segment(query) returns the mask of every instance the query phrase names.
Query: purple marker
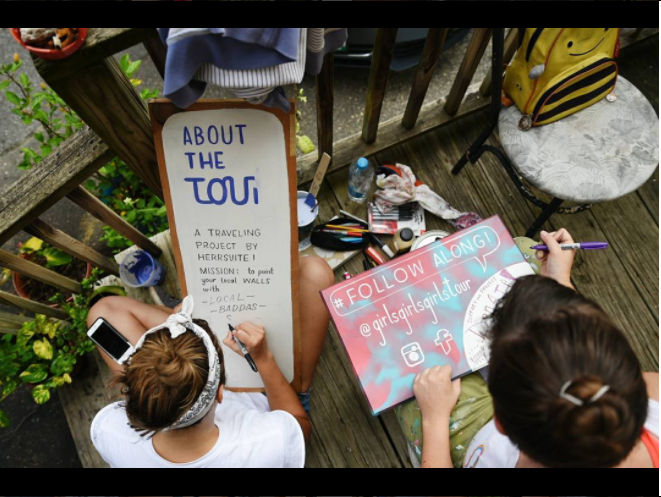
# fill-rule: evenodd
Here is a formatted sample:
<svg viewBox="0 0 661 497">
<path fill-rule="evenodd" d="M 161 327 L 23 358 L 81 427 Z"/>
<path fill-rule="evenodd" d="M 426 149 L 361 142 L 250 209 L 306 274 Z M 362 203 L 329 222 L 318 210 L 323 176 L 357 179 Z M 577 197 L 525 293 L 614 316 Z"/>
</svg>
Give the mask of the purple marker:
<svg viewBox="0 0 661 497">
<path fill-rule="evenodd" d="M 599 249 L 604 249 L 608 248 L 609 243 L 605 242 L 584 242 L 580 243 L 574 243 L 560 244 L 560 248 L 563 250 L 578 249 L 590 250 Z M 541 244 L 543 245 L 536 245 L 530 248 L 537 250 L 548 251 L 548 246 Z"/>
</svg>

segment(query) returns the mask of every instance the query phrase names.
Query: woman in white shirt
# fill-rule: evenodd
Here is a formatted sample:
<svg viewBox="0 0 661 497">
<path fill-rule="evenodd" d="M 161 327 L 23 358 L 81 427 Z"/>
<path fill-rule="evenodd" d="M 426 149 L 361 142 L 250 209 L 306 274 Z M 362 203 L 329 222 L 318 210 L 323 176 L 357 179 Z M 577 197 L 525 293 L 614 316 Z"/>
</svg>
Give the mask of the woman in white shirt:
<svg viewBox="0 0 661 497">
<path fill-rule="evenodd" d="M 106 406 L 96 415 L 91 428 L 92 441 L 103 458 L 113 467 L 304 467 L 305 445 L 312 428 L 305 407 L 309 401 L 309 390 L 328 327 L 328 314 L 318 292 L 334 282 L 334 274 L 324 260 L 308 256 L 300 261 L 300 297 L 302 341 L 302 393 L 297 394 L 284 377 L 269 350 L 262 327 L 249 323 L 236 326 L 235 334 L 245 345 L 256 364 L 267 394 L 226 392 L 223 387 L 225 376 L 222 349 L 205 321 L 191 319 L 192 309 L 186 309 L 186 299 L 182 313 L 123 297 L 104 298 L 89 311 L 88 326 L 102 316 L 137 348 L 126 367 L 119 365 L 101 350 L 104 361 L 117 373 L 112 382 L 121 387 L 126 400 Z M 242 356 L 229 332 L 223 343 Z"/>
<path fill-rule="evenodd" d="M 658 373 L 642 373 L 636 356 L 625 336 L 598 305 L 575 292 L 569 279 L 574 255 L 573 250 L 562 251 L 558 243 L 573 243 L 565 229 L 554 233 L 542 233 L 542 240 L 549 248 L 549 253 L 537 255 L 542 261 L 542 276 L 530 276 L 519 279 L 493 312 L 491 354 L 489 368 L 489 389 L 494 403 L 494 418 L 480 430 L 469 445 L 463 467 L 658 467 Z M 422 467 L 451 467 L 448 428 L 450 414 L 460 393 L 460 380 L 452 381 L 450 367 L 423 370 L 414 383 L 414 391 L 422 413 L 424 440 Z"/>
</svg>

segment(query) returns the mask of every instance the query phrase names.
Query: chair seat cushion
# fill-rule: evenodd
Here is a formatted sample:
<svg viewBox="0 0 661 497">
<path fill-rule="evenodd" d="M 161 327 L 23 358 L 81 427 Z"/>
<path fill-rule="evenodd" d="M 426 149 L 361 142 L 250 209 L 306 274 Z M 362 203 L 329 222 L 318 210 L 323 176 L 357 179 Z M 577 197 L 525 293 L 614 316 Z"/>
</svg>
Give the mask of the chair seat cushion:
<svg viewBox="0 0 661 497">
<path fill-rule="evenodd" d="M 522 113 L 514 106 L 502 109 L 499 116 L 499 136 L 504 149 L 519 174 L 537 188 L 555 197 L 578 202 L 598 202 L 617 198 L 638 189 L 653 173 L 658 165 L 658 118 L 652 106 L 639 90 L 623 77 L 619 76 L 614 92 L 617 99 L 611 102 L 604 99 L 589 107 L 553 123 L 523 131 L 517 128 Z"/>
</svg>

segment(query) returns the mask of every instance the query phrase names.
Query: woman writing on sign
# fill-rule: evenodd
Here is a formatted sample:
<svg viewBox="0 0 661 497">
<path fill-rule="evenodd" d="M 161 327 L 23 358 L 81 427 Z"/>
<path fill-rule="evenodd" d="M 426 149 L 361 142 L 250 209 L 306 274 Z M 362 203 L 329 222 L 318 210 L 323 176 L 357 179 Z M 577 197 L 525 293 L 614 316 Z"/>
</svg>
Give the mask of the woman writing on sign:
<svg viewBox="0 0 661 497">
<path fill-rule="evenodd" d="M 111 383 L 121 387 L 125 400 L 107 406 L 96 415 L 91 428 L 92 441 L 103 458 L 113 467 L 303 467 L 305 460 L 305 443 L 313 429 L 307 414 L 311 383 L 328 327 L 328 314 L 318 292 L 334 283 L 334 274 L 325 261 L 316 257 L 305 257 L 300 260 L 300 324 L 302 332 L 302 393 L 297 394 L 287 382 L 269 350 L 263 327 L 248 323 L 237 325 L 234 332 L 247 348 L 257 366 L 267 393 L 235 393 L 224 390 L 225 374 L 222 348 L 205 321 L 191 319 L 192 301 L 189 297 L 175 310 L 147 304 L 125 297 L 108 297 L 99 301 L 89 312 L 88 326 L 102 317 L 123 335 L 135 349 L 124 367 L 99 350 L 106 363 L 116 374 Z M 235 352 L 243 355 L 229 333 L 223 342 Z"/>
<path fill-rule="evenodd" d="M 568 231 L 562 229 L 554 233 L 541 232 L 542 242 L 548 246 L 550 252 L 538 255 L 542 262 L 542 276 L 529 276 L 519 279 L 496 307 L 491 330 L 491 355 L 488 370 L 488 389 L 493 401 L 494 416 L 467 442 L 463 467 L 658 467 L 659 397 L 658 373 L 643 373 L 635 354 L 623 333 L 596 303 L 576 293 L 569 280 L 575 251 L 561 249 L 558 243 L 573 243 Z M 450 439 L 450 427 L 461 423 L 461 419 L 451 420 L 451 414 L 461 393 L 460 380 L 451 381 L 450 366 L 426 369 L 414 381 L 414 392 L 422 414 L 424 438 L 421 463 L 423 467 L 451 467 L 458 444 Z"/>
</svg>

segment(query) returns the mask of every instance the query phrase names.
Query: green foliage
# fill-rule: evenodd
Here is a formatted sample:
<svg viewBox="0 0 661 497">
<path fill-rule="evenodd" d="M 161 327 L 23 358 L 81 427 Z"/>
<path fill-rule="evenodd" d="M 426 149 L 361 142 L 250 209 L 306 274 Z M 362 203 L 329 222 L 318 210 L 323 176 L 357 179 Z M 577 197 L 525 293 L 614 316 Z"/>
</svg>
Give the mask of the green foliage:
<svg viewBox="0 0 661 497">
<path fill-rule="evenodd" d="M 95 179 L 87 181 L 85 187 L 92 191 L 128 222 L 136 227 L 149 238 L 169 228 L 165 205 L 159 198 L 154 195 L 123 161 L 116 158 L 100 169 L 99 174 Z M 131 242 L 108 226 L 103 226 L 104 234 L 101 239 L 116 252 L 123 250 L 131 246 Z"/>
<path fill-rule="evenodd" d="M 6 334 L 0 337 L 0 402 L 9 396 L 23 383 L 31 384 L 33 400 L 38 404 L 42 404 L 50 400 L 51 390 L 73 382 L 70 375 L 81 356 L 93 350 L 94 344 L 87 336 L 88 298 L 93 294 L 93 285 L 98 279 L 100 273 L 99 269 L 94 269 L 91 276 L 80 283 L 83 289 L 80 295 L 75 295 L 72 302 L 64 302 L 60 294 L 60 304 L 70 318 L 66 321 L 51 319 L 38 313 L 33 320 L 25 322 L 16 335 Z M 0 427 L 7 427 L 10 421 L 5 412 L 0 409 Z"/>
<path fill-rule="evenodd" d="M 49 155 L 56 147 L 76 130 L 82 128 L 84 124 L 74 111 L 51 89 L 41 82 L 37 90 L 26 74 L 18 72 L 23 62 L 16 55 L 14 63 L 0 66 L 0 91 L 4 92 L 6 99 L 13 107 L 12 112 L 20 116 L 25 125 L 29 125 L 36 121 L 42 126 L 34 134 L 35 139 L 41 144 L 38 150 L 28 147 L 23 147 L 23 161 L 17 166 L 21 169 L 29 169 Z M 152 193 L 123 161 L 115 157 L 84 185 L 93 195 L 100 199 L 148 237 L 158 234 L 168 228 L 167 214 L 163 202 Z M 133 243 L 108 226 L 103 226 L 104 234 L 102 238 L 115 253 L 130 247 Z M 143 82 L 135 77 L 143 61 L 132 61 L 126 53 L 119 61 L 120 66 L 131 83 L 138 88 Z M 52 247 L 48 252 L 40 254 L 46 256 L 48 268 L 68 263 L 66 254 Z M 150 89 L 141 89 L 140 97 L 145 100 L 158 97 L 158 90 Z"/>
<path fill-rule="evenodd" d="M 52 269 L 57 267 L 66 265 L 73 261 L 73 257 L 62 250 L 53 247 L 36 237 L 32 237 L 20 245 L 19 253 L 24 254 L 29 254 L 29 258 L 36 262 L 43 263 L 47 268 Z"/>
<path fill-rule="evenodd" d="M 34 136 L 39 143 L 39 148 L 22 147 L 23 159 L 18 165 L 19 169 L 30 169 L 48 155 L 76 130 L 83 127 L 82 121 L 55 92 L 44 84 L 36 86 L 31 82 L 26 73 L 17 73 L 24 63 L 15 55 L 13 63 L 0 65 L 0 77 L 4 77 L 0 82 L 0 91 L 4 92 L 6 100 L 12 107 L 11 112 L 19 116 L 25 125 L 31 125 L 34 121 L 41 125 L 40 131 L 35 132 Z"/>
<path fill-rule="evenodd" d="M 0 428 L 4 428 L 8 426 L 10 422 L 8 417 L 6 413 L 1 409 L 0 410 Z"/>
<path fill-rule="evenodd" d="M 48 247 L 42 251 L 42 255 L 46 258 L 46 267 L 51 268 L 68 264 L 74 259 L 71 255 L 53 247 Z"/>
</svg>

